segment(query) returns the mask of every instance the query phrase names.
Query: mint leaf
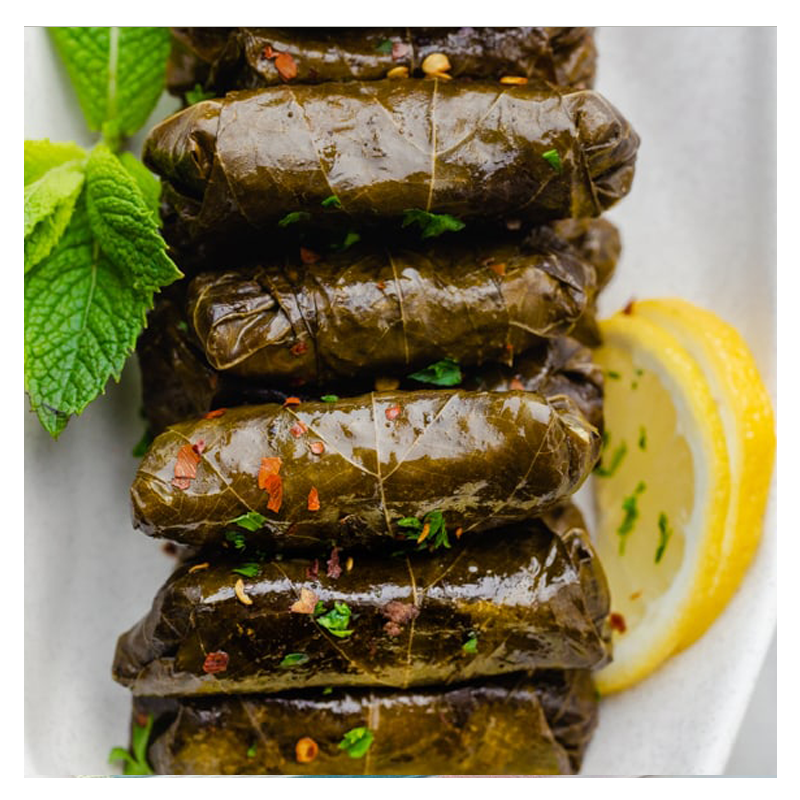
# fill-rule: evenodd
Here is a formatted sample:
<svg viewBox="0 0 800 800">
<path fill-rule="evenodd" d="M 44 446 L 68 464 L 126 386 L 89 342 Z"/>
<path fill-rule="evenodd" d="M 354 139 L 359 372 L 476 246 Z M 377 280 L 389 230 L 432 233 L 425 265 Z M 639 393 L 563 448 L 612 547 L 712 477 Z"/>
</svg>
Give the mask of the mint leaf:
<svg viewBox="0 0 800 800">
<path fill-rule="evenodd" d="M 90 130 L 98 131 L 104 129 L 114 135 L 129 136 L 143 126 L 164 90 L 165 67 L 170 47 L 169 29 L 158 27 L 60 27 L 49 29 L 57 50 L 64 63 Z"/>
<path fill-rule="evenodd" d="M 335 601 L 333 609 L 321 615 L 317 615 L 317 610 L 320 604 L 315 608 L 316 622 L 326 629 L 333 635 L 339 638 L 346 638 L 353 634 L 353 630 L 348 629 L 351 615 L 351 610 L 347 604 L 343 602 Z M 325 610 L 323 606 L 320 610 Z"/>
<path fill-rule="evenodd" d="M 321 202 L 322 207 L 327 208 L 331 207 L 341 209 L 342 207 L 341 201 L 339 199 L 336 195 L 331 195 Z"/>
<path fill-rule="evenodd" d="M 247 562 L 232 570 L 233 573 L 239 574 L 245 577 L 252 578 L 256 577 L 260 571 L 260 565 L 256 562 Z"/>
<path fill-rule="evenodd" d="M 404 212 L 403 228 L 416 224 L 421 230 L 423 239 L 427 238 L 436 237 L 448 231 L 459 231 L 465 227 L 465 223 L 448 214 L 433 214 L 420 209 L 409 209 Z"/>
<path fill-rule="evenodd" d="M 462 650 L 466 653 L 473 654 L 477 653 L 478 637 L 473 631 L 469 636 L 466 642 L 462 646 Z"/>
<path fill-rule="evenodd" d="M 154 216 L 158 225 L 160 225 L 160 206 L 161 184 L 152 172 L 138 159 L 132 153 L 125 151 L 119 155 L 119 159 L 123 166 L 136 183 L 143 197 L 148 208 Z"/>
<path fill-rule="evenodd" d="M 282 668 L 290 668 L 290 667 L 303 665 L 309 661 L 309 656 L 303 653 L 290 653 L 283 658 L 279 665 Z"/>
<path fill-rule="evenodd" d="M 552 149 L 543 153 L 542 157 L 552 168 L 556 172 L 560 174 L 563 172 L 563 167 L 558 150 Z"/>
<path fill-rule="evenodd" d="M 84 181 L 84 160 L 68 161 L 52 167 L 35 180 L 27 184 L 24 189 L 24 268 L 26 272 L 36 265 L 50 253 L 63 234 L 70 220 Z"/>
<path fill-rule="evenodd" d="M 105 144 L 98 144 L 91 153 L 86 168 L 87 189 L 86 193 L 87 209 L 93 233 L 102 250 L 118 268 L 127 272 L 134 289 L 154 290 L 183 276 L 166 253 L 166 245 L 158 230 L 158 224 L 136 182 L 118 159 Z"/>
<path fill-rule="evenodd" d="M 230 520 L 230 524 L 235 524 L 251 532 L 255 532 L 261 529 L 267 521 L 267 518 L 255 511 L 250 511 L 234 519 Z"/>
<path fill-rule="evenodd" d="M 45 140 L 25 140 L 24 145 L 24 182 L 25 186 L 39 179 L 48 171 L 67 162 L 84 159 L 87 155 L 86 151 L 75 143 L 56 143 Z"/>
<path fill-rule="evenodd" d="M 66 231 L 50 254 L 25 276 L 24 321 L 25 388 L 43 426 L 55 438 L 64 430 L 70 415 L 79 414 L 103 390 L 110 376 L 118 380 L 127 355 L 133 350 L 137 337 L 145 322 L 146 313 L 152 305 L 152 292 L 136 290 L 125 273 L 114 266 L 95 241 L 85 206 L 85 190 L 79 198 Z"/>
<path fill-rule="evenodd" d="M 419 382 L 426 383 L 438 386 L 455 386 L 460 384 L 462 380 L 462 375 L 458 361 L 449 358 L 446 358 L 429 366 L 422 370 L 409 375 L 409 378 Z"/>
<path fill-rule="evenodd" d="M 278 227 L 286 227 L 292 224 L 309 221 L 311 218 L 311 214 L 307 212 L 299 211 L 291 212 L 282 218 L 278 223 Z"/>
</svg>

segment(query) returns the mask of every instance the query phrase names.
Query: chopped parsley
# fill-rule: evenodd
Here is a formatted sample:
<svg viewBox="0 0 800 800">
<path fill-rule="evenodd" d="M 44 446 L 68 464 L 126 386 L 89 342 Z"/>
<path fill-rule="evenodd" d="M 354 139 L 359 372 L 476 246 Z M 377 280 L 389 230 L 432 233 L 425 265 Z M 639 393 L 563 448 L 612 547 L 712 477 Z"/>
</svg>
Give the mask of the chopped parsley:
<svg viewBox="0 0 800 800">
<path fill-rule="evenodd" d="M 327 208 L 336 208 L 341 209 L 342 207 L 341 201 L 339 199 L 336 195 L 332 195 L 327 198 L 321 202 L 322 207 Z"/>
<path fill-rule="evenodd" d="M 260 565 L 255 562 L 247 562 L 232 570 L 232 572 L 249 578 L 254 578 L 260 573 Z"/>
<path fill-rule="evenodd" d="M 639 512 L 637 505 L 637 497 L 646 490 L 646 485 L 641 481 L 637 486 L 632 494 L 624 499 L 622 504 L 622 508 L 624 515 L 622 522 L 617 530 L 617 534 L 620 538 L 619 547 L 619 555 L 624 555 L 627 538 L 633 530 L 635 523 L 638 518 Z"/>
<path fill-rule="evenodd" d="M 560 156 L 557 150 L 553 149 L 543 152 L 542 157 L 551 167 L 554 171 L 560 174 L 563 172 L 563 165 L 561 161 Z"/>
<path fill-rule="evenodd" d="M 345 602 L 334 601 L 334 608 L 324 613 L 324 605 L 321 601 L 317 603 L 314 612 L 316 622 L 338 638 L 346 638 L 352 635 L 354 631 L 348 628 L 351 616 L 351 610 Z"/>
<path fill-rule="evenodd" d="M 402 533 L 408 538 L 418 543 L 418 549 L 428 548 L 433 551 L 441 547 L 449 549 L 450 545 L 443 514 L 440 510 L 434 510 L 425 515 L 422 521 L 414 517 L 403 518 L 397 522 L 398 526 L 404 529 Z"/>
<path fill-rule="evenodd" d="M 638 444 L 639 448 L 644 451 L 647 447 L 647 441 L 646 430 L 644 426 L 640 426 Z"/>
<path fill-rule="evenodd" d="M 246 541 L 244 535 L 238 531 L 229 530 L 225 532 L 225 539 L 234 546 L 235 549 L 240 550 L 244 550 L 246 547 Z"/>
<path fill-rule="evenodd" d="M 311 213 L 300 211 L 296 211 L 288 214 L 278 222 L 279 227 L 285 227 L 298 222 L 305 222 L 311 220 Z"/>
<path fill-rule="evenodd" d="M 325 395 L 321 397 L 321 401 L 328 403 L 334 403 L 338 402 L 339 398 L 337 395 L 330 394 L 332 395 Z"/>
<path fill-rule="evenodd" d="M 627 444 L 623 441 L 616 447 L 611 456 L 608 467 L 603 466 L 603 458 L 594 469 L 595 474 L 601 477 L 609 477 L 613 475 L 619 467 L 623 459 L 627 453 Z M 609 440 L 605 438 L 605 444 Z"/>
<path fill-rule="evenodd" d="M 393 44 L 391 40 L 385 39 L 380 42 L 376 47 L 376 51 L 382 54 L 387 55 L 391 53 L 393 48 Z"/>
<path fill-rule="evenodd" d="M 462 379 L 462 374 L 458 362 L 450 358 L 446 358 L 408 376 L 408 377 L 413 380 L 438 386 L 455 386 L 461 383 Z"/>
<path fill-rule="evenodd" d="M 302 665 L 306 663 L 310 660 L 309 656 L 303 653 L 290 653 L 285 656 L 280 663 L 278 667 L 285 668 L 289 668 Z"/>
<path fill-rule="evenodd" d="M 473 654 L 477 653 L 478 636 L 474 632 L 469 634 L 467 641 L 462 645 L 462 650 L 466 653 Z"/>
<path fill-rule="evenodd" d="M 659 541 L 655 556 L 655 563 L 658 564 L 662 558 L 672 534 L 672 530 L 668 523 L 667 515 L 663 512 L 661 512 L 658 519 L 659 537 Z"/>
<path fill-rule="evenodd" d="M 420 209 L 409 209 L 404 212 L 403 228 L 413 225 L 419 226 L 423 239 L 435 237 L 449 231 L 460 231 L 465 227 L 465 223 L 448 214 L 433 214 Z"/>
<path fill-rule="evenodd" d="M 146 723 L 142 726 L 134 722 L 131 735 L 131 746 L 130 751 L 120 747 L 113 747 L 109 755 L 109 763 L 124 761 L 123 775 L 153 775 L 154 773 L 147 760 L 147 750 L 150 736 L 154 722 L 154 715 L 148 715 Z"/>
<path fill-rule="evenodd" d="M 358 727 L 346 732 L 338 747 L 346 752 L 350 757 L 355 759 L 363 757 L 366 754 L 374 740 L 374 735 L 367 727 Z"/>
<path fill-rule="evenodd" d="M 234 519 L 230 520 L 229 524 L 235 524 L 251 532 L 255 532 L 261 529 L 267 521 L 267 518 L 255 511 L 250 511 Z"/>
</svg>

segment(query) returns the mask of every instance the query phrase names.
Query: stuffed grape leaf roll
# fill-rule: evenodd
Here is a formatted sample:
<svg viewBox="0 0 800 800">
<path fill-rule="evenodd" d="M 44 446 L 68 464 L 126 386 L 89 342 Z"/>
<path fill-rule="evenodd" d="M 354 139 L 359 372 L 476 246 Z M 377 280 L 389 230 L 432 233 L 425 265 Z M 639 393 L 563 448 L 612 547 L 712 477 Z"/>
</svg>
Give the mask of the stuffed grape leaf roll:
<svg viewBox="0 0 800 800">
<path fill-rule="evenodd" d="M 157 775 L 235 775 L 291 774 L 310 775 L 573 774 L 579 770 L 583 754 L 597 723 L 597 702 L 590 675 L 585 671 L 547 671 L 530 676 L 517 676 L 445 688 L 420 688 L 403 692 L 338 689 L 327 695 L 309 692 L 284 695 L 165 699 L 139 697 L 134 700 L 133 723 L 141 727 L 151 715 L 154 729 L 146 754 Z"/>
<path fill-rule="evenodd" d="M 168 69 L 168 89 L 179 96 L 198 87 L 221 96 L 235 89 L 254 89 L 286 83 L 293 84 L 381 80 L 391 74 L 404 77 L 424 75 L 423 62 L 431 55 L 448 57 L 447 74 L 454 78 L 486 79 L 537 78 L 576 88 L 591 88 L 595 72 L 596 52 L 592 28 L 509 27 L 505 28 L 339 28 L 335 29 L 242 27 L 236 28 L 182 28 L 172 28 L 173 46 Z"/>
<path fill-rule="evenodd" d="M 324 686 L 411 686 L 446 683 L 539 668 L 593 668 L 608 659 L 606 619 L 609 602 L 605 578 L 577 509 L 573 507 L 502 529 L 494 540 L 464 532 L 457 546 L 447 547 L 439 538 L 395 544 L 399 549 L 393 557 L 335 548 L 328 559 L 295 558 L 262 560 L 245 534 L 238 559 L 216 557 L 179 567 L 155 598 L 151 612 L 119 640 L 114 665 L 114 678 L 140 695 L 174 695 L 270 692 Z"/>
<path fill-rule="evenodd" d="M 194 545 L 219 544 L 241 515 L 257 515 L 259 540 L 291 548 L 312 547 L 335 540 L 345 545 L 379 546 L 401 534 L 398 521 L 439 512 L 450 530 L 462 528 L 465 534 L 485 531 L 545 512 L 578 489 L 598 459 L 600 435 L 565 395 L 547 400 L 533 393 L 515 390 L 506 393 L 439 390 L 381 392 L 330 401 L 237 407 L 173 426 L 156 438 L 141 463 L 131 489 L 134 525 L 148 534 Z"/>
<path fill-rule="evenodd" d="M 461 243 L 456 240 L 420 249 L 363 247 L 329 255 L 306 265 L 295 260 L 236 270 L 203 273 L 192 280 L 188 295 L 188 318 L 212 367 L 247 378 L 265 379 L 278 384 L 318 383 L 366 375 L 406 374 L 448 357 L 464 366 L 491 361 L 511 362 L 514 354 L 527 350 L 542 338 L 568 333 L 584 313 L 594 293 L 594 269 L 573 252 L 552 247 L 524 248 L 512 243 Z"/>
<path fill-rule="evenodd" d="M 144 144 L 144 162 L 171 185 L 170 200 L 193 240 L 247 237 L 274 226 L 305 220 L 347 220 L 366 223 L 390 219 L 408 222 L 422 214 L 452 215 L 462 221 L 513 216 L 531 224 L 566 217 L 597 216 L 629 192 L 639 139 L 624 117 L 598 93 L 560 90 L 549 84 L 532 82 L 524 86 L 415 80 L 402 82 L 385 81 L 274 87 L 256 91 L 232 92 L 224 98 L 199 102 L 154 127 Z"/>
</svg>

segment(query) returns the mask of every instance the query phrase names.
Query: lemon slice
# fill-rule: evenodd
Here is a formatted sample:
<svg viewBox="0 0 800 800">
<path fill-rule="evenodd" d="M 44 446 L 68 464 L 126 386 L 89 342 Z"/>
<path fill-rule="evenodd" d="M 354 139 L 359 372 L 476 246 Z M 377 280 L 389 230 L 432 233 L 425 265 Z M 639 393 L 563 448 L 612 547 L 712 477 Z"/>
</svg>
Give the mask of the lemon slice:
<svg viewBox="0 0 800 800">
<path fill-rule="evenodd" d="M 717 401 L 727 443 L 731 473 L 731 489 L 726 527 L 713 587 L 713 601 L 708 611 L 715 616 L 722 610 L 738 587 L 753 557 L 761 535 L 763 518 L 768 497 L 776 446 L 774 418 L 770 399 L 750 350 L 738 331 L 712 313 L 682 299 L 638 301 L 634 307 L 635 315 L 645 317 L 669 331 L 691 355 L 701 368 Z M 681 644 L 687 647 L 703 631 L 697 626 Z"/>
<path fill-rule="evenodd" d="M 605 372 L 605 446 L 594 482 L 598 516 L 597 546 L 611 589 L 614 661 L 597 674 L 598 689 L 605 694 L 622 689 L 644 678 L 687 642 L 699 636 L 713 617 L 713 596 L 729 504 L 731 477 L 723 423 L 710 386 L 700 367 L 674 335 L 640 315 L 621 313 L 600 324 L 604 345 L 596 351 L 596 359 Z"/>
</svg>

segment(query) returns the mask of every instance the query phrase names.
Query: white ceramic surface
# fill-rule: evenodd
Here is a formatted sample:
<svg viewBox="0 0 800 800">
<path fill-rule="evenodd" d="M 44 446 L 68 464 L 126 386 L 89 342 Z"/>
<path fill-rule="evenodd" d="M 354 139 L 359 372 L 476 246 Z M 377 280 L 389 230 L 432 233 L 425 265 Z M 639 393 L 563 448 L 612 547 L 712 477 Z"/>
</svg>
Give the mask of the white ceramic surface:
<svg viewBox="0 0 800 800">
<path fill-rule="evenodd" d="M 605 28 L 597 34 L 600 53 L 598 88 L 627 115 L 643 138 L 633 193 L 608 215 L 623 229 L 624 254 L 616 276 L 602 300 L 602 312 L 611 313 L 632 297 L 680 296 L 710 308 L 737 325 L 750 343 L 774 398 L 776 371 L 775 170 L 776 38 L 774 29 L 706 28 Z M 131 530 L 127 491 L 137 463 L 129 452 L 141 434 L 138 371 L 130 363 L 121 382 L 70 424 L 58 443 L 51 441 L 25 407 L 25 748 L 27 775 L 106 774 L 109 747 L 127 741 L 129 694 L 110 679 L 110 667 L 117 636 L 145 613 L 172 564 L 157 543 Z M 757 558 L 741 589 L 724 614 L 702 640 L 636 688 L 603 702 L 599 727 L 585 763 L 586 775 L 721 774 L 775 627 L 776 614 L 776 537 L 774 495 Z M 25 137 L 91 142 L 69 88 L 42 29 L 25 30 Z M 152 119 L 161 119 L 173 106 L 165 97 Z"/>
</svg>

